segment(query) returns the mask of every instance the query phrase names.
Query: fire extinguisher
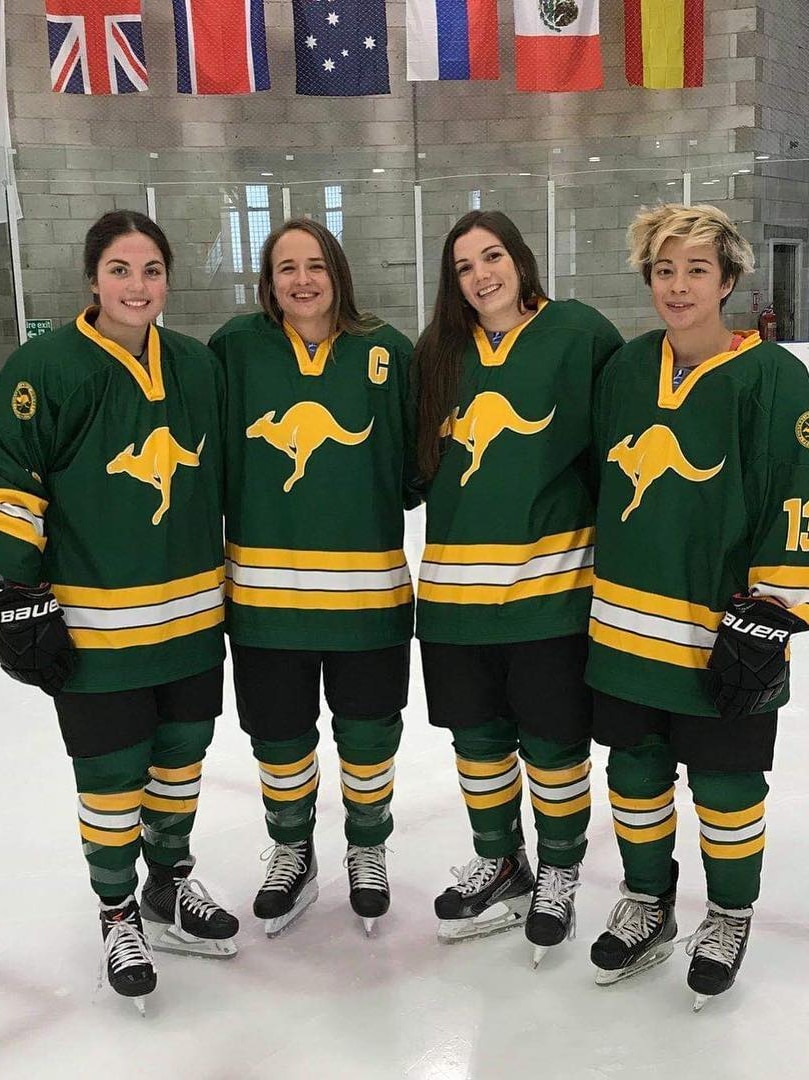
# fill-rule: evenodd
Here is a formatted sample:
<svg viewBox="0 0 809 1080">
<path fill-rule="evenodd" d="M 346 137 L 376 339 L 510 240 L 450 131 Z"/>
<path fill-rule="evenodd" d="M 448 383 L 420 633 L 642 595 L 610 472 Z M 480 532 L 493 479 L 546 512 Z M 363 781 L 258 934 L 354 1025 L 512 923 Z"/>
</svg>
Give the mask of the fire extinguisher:
<svg viewBox="0 0 809 1080">
<path fill-rule="evenodd" d="M 778 328 L 777 323 L 777 317 L 772 304 L 768 304 L 764 309 L 761 314 L 758 321 L 758 329 L 760 336 L 763 341 L 776 341 Z"/>
</svg>

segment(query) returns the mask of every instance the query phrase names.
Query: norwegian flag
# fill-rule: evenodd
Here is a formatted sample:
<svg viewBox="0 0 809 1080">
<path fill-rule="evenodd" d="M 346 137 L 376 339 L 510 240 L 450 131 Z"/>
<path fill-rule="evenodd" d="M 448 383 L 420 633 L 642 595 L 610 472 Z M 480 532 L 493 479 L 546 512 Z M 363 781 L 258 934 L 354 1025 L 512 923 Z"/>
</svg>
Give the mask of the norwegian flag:
<svg viewBox="0 0 809 1080">
<path fill-rule="evenodd" d="M 53 92 L 102 95 L 142 92 L 148 89 L 148 79 L 143 42 L 141 0 L 46 0 L 46 10 L 51 68 L 51 82 Z"/>
<path fill-rule="evenodd" d="M 178 92 L 188 94 L 245 94 L 270 89 L 270 73 L 268 65 L 263 0 L 173 0 L 177 57 L 177 78 Z"/>
</svg>

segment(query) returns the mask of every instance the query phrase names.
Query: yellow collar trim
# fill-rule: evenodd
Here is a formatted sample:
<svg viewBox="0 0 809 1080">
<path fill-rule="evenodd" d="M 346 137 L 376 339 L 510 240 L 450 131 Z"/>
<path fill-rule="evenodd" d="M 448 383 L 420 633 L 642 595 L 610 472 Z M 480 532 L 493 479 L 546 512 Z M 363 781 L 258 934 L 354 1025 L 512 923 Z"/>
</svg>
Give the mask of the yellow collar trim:
<svg viewBox="0 0 809 1080">
<path fill-rule="evenodd" d="M 735 359 L 741 354 L 758 346 L 762 342 L 758 331 L 747 332 L 735 332 L 736 336 L 743 334 L 744 340 L 737 349 L 720 353 L 706 360 L 691 371 L 676 390 L 672 390 L 672 383 L 674 368 L 674 354 L 667 337 L 663 339 L 659 381 L 658 406 L 662 408 L 675 409 L 680 407 L 699 380 L 717 368 Z"/>
<path fill-rule="evenodd" d="M 94 306 L 90 306 L 76 318 L 77 329 L 85 336 L 118 361 L 128 370 L 148 400 L 152 402 L 164 400 L 165 392 L 162 373 L 161 350 L 160 339 L 155 326 L 150 324 L 148 332 L 147 359 L 148 372 L 144 367 L 131 353 L 115 342 L 101 335 L 88 320 L 88 314 L 97 310 Z"/>
<path fill-rule="evenodd" d="M 537 310 L 531 318 L 519 324 L 506 333 L 496 349 L 492 349 L 491 343 L 484 329 L 477 323 L 474 329 L 473 334 L 481 364 L 485 366 L 502 366 L 505 362 L 511 349 L 522 332 L 532 323 L 548 304 L 550 300 L 546 298 L 538 301 Z"/>
<path fill-rule="evenodd" d="M 339 331 L 319 344 L 313 358 L 310 354 L 302 337 L 290 323 L 283 321 L 283 328 L 292 345 L 296 360 L 301 374 L 307 376 L 320 376 L 323 372 L 328 357 L 334 343 L 340 335 Z"/>
</svg>

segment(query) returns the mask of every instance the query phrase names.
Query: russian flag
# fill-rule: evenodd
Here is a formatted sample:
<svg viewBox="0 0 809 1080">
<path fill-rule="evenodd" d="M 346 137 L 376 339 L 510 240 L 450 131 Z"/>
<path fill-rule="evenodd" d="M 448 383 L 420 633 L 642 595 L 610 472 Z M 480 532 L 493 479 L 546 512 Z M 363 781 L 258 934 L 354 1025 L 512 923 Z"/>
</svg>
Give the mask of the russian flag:
<svg viewBox="0 0 809 1080">
<path fill-rule="evenodd" d="M 599 27 L 599 0 L 558 0 L 554 3 L 543 0 L 514 0 L 516 85 L 519 91 L 576 92 L 598 89 L 604 86 Z"/>
<path fill-rule="evenodd" d="M 411 81 L 455 80 L 495 80 L 500 78 L 497 0 L 407 0 L 406 9 L 407 56 L 407 79 Z"/>
</svg>

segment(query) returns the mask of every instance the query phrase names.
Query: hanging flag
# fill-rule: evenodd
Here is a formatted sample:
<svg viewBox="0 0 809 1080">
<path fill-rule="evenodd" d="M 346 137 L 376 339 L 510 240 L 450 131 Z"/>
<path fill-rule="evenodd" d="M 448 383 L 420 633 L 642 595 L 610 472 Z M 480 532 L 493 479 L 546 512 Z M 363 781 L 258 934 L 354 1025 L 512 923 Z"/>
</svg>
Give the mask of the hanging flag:
<svg viewBox="0 0 809 1080">
<path fill-rule="evenodd" d="M 630 85 L 656 89 L 694 87 L 703 86 L 704 48 L 704 0 L 624 0 L 625 44 L 625 68 L 627 81 Z"/>
<path fill-rule="evenodd" d="M 406 13 L 407 57 L 407 78 L 411 81 L 446 80 L 495 80 L 500 78 L 497 0 L 407 0 Z"/>
<path fill-rule="evenodd" d="M 603 74 L 599 30 L 599 0 L 514 0 L 516 44 L 516 81 L 518 91 L 586 91 L 602 88 Z"/>
<path fill-rule="evenodd" d="M 143 42 L 141 0 L 45 0 L 51 70 L 51 85 L 54 92 L 81 94 L 119 94 L 145 91 L 149 87 Z"/>
<path fill-rule="evenodd" d="M 385 0 L 292 0 L 296 67 L 296 93 L 309 96 L 354 96 L 390 93 L 388 68 Z"/>
<path fill-rule="evenodd" d="M 227 94 L 244 94 L 270 89 L 270 77 L 267 53 L 263 0 L 173 0 L 177 57 L 177 84 L 179 93 L 204 95 Z"/>
</svg>

